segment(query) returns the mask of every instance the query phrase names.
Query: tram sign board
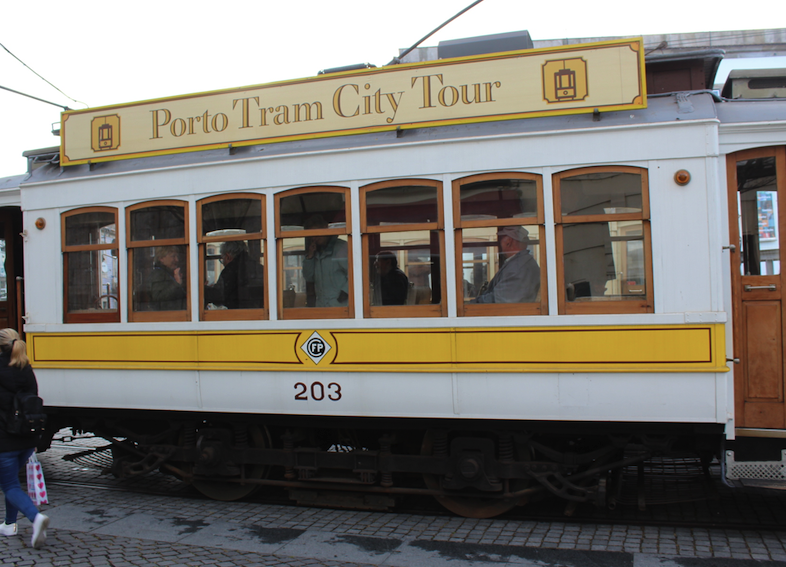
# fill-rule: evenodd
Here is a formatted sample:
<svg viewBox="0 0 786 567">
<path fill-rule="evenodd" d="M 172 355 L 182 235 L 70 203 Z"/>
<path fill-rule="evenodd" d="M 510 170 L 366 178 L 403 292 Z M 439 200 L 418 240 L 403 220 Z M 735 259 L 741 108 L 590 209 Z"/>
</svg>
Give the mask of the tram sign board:
<svg viewBox="0 0 786 567">
<path fill-rule="evenodd" d="M 614 41 L 450 59 L 323 75 L 311 78 L 92 109 L 69 111 L 62 114 L 61 164 L 66 165 L 291 140 L 488 121 L 642 108 L 647 107 L 642 39 Z"/>
</svg>

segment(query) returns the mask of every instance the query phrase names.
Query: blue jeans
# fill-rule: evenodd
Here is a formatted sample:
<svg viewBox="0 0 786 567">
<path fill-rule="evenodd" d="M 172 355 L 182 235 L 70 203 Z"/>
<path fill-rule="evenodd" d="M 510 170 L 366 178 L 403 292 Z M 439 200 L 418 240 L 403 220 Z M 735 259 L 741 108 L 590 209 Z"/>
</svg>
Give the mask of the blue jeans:
<svg viewBox="0 0 786 567">
<path fill-rule="evenodd" d="M 19 478 L 19 473 L 35 450 L 33 448 L 17 451 L 4 452 L 0 453 L 0 487 L 5 497 L 5 524 L 12 524 L 16 522 L 20 510 L 32 523 L 39 511 L 26 492 L 20 485 Z"/>
</svg>

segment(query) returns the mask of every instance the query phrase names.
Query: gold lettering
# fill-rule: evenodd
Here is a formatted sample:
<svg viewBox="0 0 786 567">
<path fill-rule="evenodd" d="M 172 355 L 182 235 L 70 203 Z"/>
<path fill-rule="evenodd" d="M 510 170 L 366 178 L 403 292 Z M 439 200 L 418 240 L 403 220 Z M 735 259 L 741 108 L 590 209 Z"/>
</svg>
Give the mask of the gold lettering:
<svg viewBox="0 0 786 567">
<path fill-rule="evenodd" d="M 395 119 L 395 115 L 396 115 L 400 100 L 403 96 L 403 91 L 396 93 L 384 93 L 390 104 L 393 111 L 393 117 L 389 117 L 385 120 L 389 123 L 392 123 Z M 399 99 L 397 102 L 394 95 L 399 94 Z"/>
<path fill-rule="evenodd" d="M 225 130 L 228 126 L 229 122 L 227 115 L 223 113 L 217 113 L 213 118 L 211 122 L 214 131 L 221 132 Z M 220 128 L 218 125 L 218 120 L 221 116 L 222 125 Z"/>
<path fill-rule="evenodd" d="M 163 137 L 159 135 L 159 127 L 165 126 L 170 122 L 171 118 L 171 114 L 169 110 L 165 109 L 159 109 L 157 110 L 150 111 L 152 115 L 152 137 L 149 139 L 157 139 Z M 163 113 L 164 118 L 162 122 L 158 119 L 159 113 Z"/>
<path fill-rule="evenodd" d="M 349 115 L 344 114 L 342 110 L 341 104 L 341 100 L 343 89 L 348 86 L 353 88 L 357 94 L 359 91 L 358 85 L 350 84 L 340 86 L 334 93 L 333 100 L 333 107 L 335 112 L 338 116 L 345 117 L 352 117 L 356 116 L 360 113 L 359 106 L 358 106 L 353 114 Z"/>
<path fill-rule="evenodd" d="M 266 113 L 268 109 L 264 107 L 260 109 L 260 127 L 267 126 L 266 117 Z"/>
<path fill-rule="evenodd" d="M 235 109 L 239 101 L 241 104 L 241 124 L 240 129 L 247 128 L 251 127 L 250 122 L 249 101 L 254 100 L 259 107 L 259 96 L 250 97 L 239 99 L 234 99 L 232 108 Z"/>
<path fill-rule="evenodd" d="M 204 114 L 199 117 L 197 117 L 197 121 L 201 119 L 204 133 L 210 133 L 209 124 L 209 116 L 208 111 L 205 111 Z"/>
<path fill-rule="evenodd" d="M 301 122 L 301 109 L 305 109 L 305 116 L 304 121 L 311 121 L 312 119 L 312 107 L 316 107 L 316 116 L 313 120 L 319 120 L 323 119 L 321 102 L 317 101 L 312 103 L 294 104 L 293 106 L 294 118 L 293 122 Z"/>
<path fill-rule="evenodd" d="M 289 118 L 289 108 L 283 105 L 281 106 L 277 106 L 275 109 L 276 112 L 280 112 L 274 118 L 274 123 L 277 125 L 288 124 L 290 123 Z"/>
<path fill-rule="evenodd" d="M 477 83 L 472 85 L 474 88 L 474 99 L 470 100 L 468 96 L 468 89 L 469 85 L 460 85 L 462 103 L 466 104 L 470 104 L 474 102 L 479 102 L 480 96 L 480 85 L 481 84 Z"/>
<path fill-rule="evenodd" d="M 170 130 L 171 134 L 175 137 L 179 137 L 183 135 L 186 131 L 186 122 L 181 118 L 177 118 L 170 124 Z"/>
<path fill-rule="evenodd" d="M 418 79 L 423 79 L 423 105 L 419 108 L 432 108 L 436 107 L 432 104 L 431 97 L 431 77 L 435 77 L 439 80 L 440 84 L 443 84 L 443 78 L 442 74 L 438 74 L 434 75 L 417 76 L 412 78 L 410 86 L 414 87 Z"/>
<path fill-rule="evenodd" d="M 486 94 L 486 100 L 482 102 L 494 102 L 492 94 L 492 86 L 497 88 L 501 87 L 501 82 L 497 81 L 493 83 L 484 83 Z"/>
<path fill-rule="evenodd" d="M 439 92 L 438 99 L 441 105 L 449 107 L 454 105 L 458 102 L 459 98 L 459 94 L 458 89 L 452 86 L 448 86 L 442 88 Z M 447 103 L 445 93 L 448 92 L 451 94 L 451 102 Z"/>
</svg>

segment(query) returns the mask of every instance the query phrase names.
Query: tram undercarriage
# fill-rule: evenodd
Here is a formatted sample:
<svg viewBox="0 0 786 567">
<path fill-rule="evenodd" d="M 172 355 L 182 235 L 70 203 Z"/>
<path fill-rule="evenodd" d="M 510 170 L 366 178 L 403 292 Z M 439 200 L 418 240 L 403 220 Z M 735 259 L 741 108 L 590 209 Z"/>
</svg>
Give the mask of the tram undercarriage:
<svg viewBox="0 0 786 567">
<path fill-rule="evenodd" d="M 108 471 L 120 478 L 139 476 L 156 470 L 179 477 L 213 500 L 240 500 L 266 485 L 287 489 L 291 498 L 301 503 L 348 508 L 390 508 L 401 495 L 431 496 L 452 513 L 466 517 L 490 518 L 549 495 L 564 499 L 569 509 L 580 503 L 614 507 L 621 489 L 620 475 L 624 468 L 640 465 L 655 455 L 693 454 L 707 468 L 720 449 L 721 431 L 711 426 L 661 425 L 659 433 L 635 424 L 596 424 L 498 423 L 417 420 L 404 426 L 384 420 L 308 419 L 225 416 L 174 421 L 107 418 L 79 422 L 79 427 L 111 441 L 113 461 Z"/>
</svg>

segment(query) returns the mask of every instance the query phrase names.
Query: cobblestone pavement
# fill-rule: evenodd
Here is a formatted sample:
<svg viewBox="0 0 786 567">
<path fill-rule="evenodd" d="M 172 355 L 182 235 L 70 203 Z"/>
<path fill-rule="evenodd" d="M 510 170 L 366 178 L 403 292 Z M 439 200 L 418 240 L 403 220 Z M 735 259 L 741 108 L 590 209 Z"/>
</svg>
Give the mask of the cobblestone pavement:
<svg viewBox="0 0 786 567">
<path fill-rule="evenodd" d="M 786 566 L 786 531 L 759 532 L 728 529 L 698 529 L 504 520 L 482 520 L 443 516 L 335 510 L 246 502 L 227 503 L 188 497 L 180 485 L 160 475 L 158 486 L 172 491 L 171 495 L 153 495 L 123 492 L 57 482 L 61 480 L 90 480 L 97 474 L 84 466 L 62 460 L 63 449 L 39 455 L 48 474 L 50 503 L 41 509 L 52 518 L 46 549 L 29 549 L 30 523 L 20 519 L 21 537 L 0 538 L 0 564 L 27 566 L 204 566 L 362 566 L 369 565 L 398 566 L 470 567 L 496 565 L 554 567 L 721 567 Z"/>
</svg>

